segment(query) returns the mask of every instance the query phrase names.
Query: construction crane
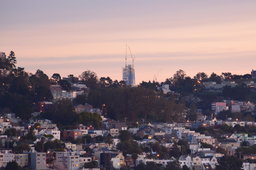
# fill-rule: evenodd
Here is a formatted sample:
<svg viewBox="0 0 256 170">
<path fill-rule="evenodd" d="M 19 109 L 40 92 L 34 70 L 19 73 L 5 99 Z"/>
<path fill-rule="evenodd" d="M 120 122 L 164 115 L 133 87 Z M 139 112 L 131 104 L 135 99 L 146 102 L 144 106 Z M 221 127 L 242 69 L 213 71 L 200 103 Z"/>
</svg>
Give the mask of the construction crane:
<svg viewBox="0 0 256 170">
<path fill-rule="evenodd" d="M 134 62 L 135 56 L 133 55 L 132 54 L 130 47 L 128 45 L 129 53 L 130 51 L 130 56 L 132 60 L 132 65 L 134 68 Z"/>
</svg>

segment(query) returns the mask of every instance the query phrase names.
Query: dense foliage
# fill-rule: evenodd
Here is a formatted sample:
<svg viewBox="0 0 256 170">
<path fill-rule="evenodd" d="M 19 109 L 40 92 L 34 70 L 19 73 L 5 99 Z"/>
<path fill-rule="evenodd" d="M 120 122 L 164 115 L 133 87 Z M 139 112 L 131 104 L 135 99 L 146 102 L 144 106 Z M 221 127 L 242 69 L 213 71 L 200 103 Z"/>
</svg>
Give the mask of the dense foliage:
<svg viewBox="0 0 256 170">
<path fill-rule="evenodd" d="M 91 91 L 88 98 L 88 102 L 94 106 L 100 108 L 105 105 L 107 109 L 108 116 L 114 119 L 121 120 L 127 119 L 133 121 L 138 120 L 161 121 L 167 122 L 174 121 L 178 121 L 182 120 L 182 114 L 184 110 L 184 105 L 178 103 L 177 104 L 175 100 L 171 99 L 168 100 L 154 91 L 153 90 L 140 87 L 133 87 L 135 88 L 127 87 L 121 88 L 101 88 L 95 89 Z"/>
<path fill-rule="evenodd" d="M 212 114 L 211 107 L 211 102 L 221 101 L 225 99 L 247 101 L 256 102 L 256 90 L 244 84 L 246 82 L 252 81 L 252 77 L 248 74 L 242 75 L 236 75 L 229 73 L 223 73 L 220 75 L 213 73 L 209 76 L 203 72 L 199 72 L 193 77 L 188 76 L 183 70 L 178 70 L 172 77 L 167 78 L 165 82 L 143 82 L 136 87 L 125 86 L 125 82 L 121 81 L 113 80 L 109 77 L 103 77 L 99 78 L 95 72 L 88 70 L 84 71 L 80 76 L 80 80 L 72 75 L 69 75 L 68 79 L 61 79 L 60 74 L 56 73 L 50 79 L 43 71 L 38 70 L 33 74 L 28 74 L 22 67 L 17 67 L 17 63 L 15 54 L 12 50 L 9 55 L 0 59 L 0 112 L 12 112 L 21 118 L 27 120 L 35 110 L 35 105 L 40 101 L 52 101 L 52 96 L 50 89 L 50 84 L 59 84 L 63 90 L 69 91 L 72 90 L 72 83 L 82 83 L 89 87 L 89 94 L 79 96 L 72 101 L 62 101 L 54 102 L 53 107 L 42 116 L 51 120 L 56 123 L 64 125 L 72 125 L 76 123 L 91 124 L 97 127 L 101 126 L 99 117 L 86 113 L 76 114 L 74 110 L 75 105 L 88 103 L 97 108 L 102 109 L 104 115 L 117 120 L 134 121 L 147 121 L 170 122 L 184 121 L 186 119 L 193 121 L 198 118 L 198 109 L 201 109 L 203 114 L 210 116 Z M 227 86 L 220 90 L 209 91 L 204 88 L 203 83 L 208 82 L 214 82 L 218 84 L 231 81 L 237 83 L 237 87 L 231 87 Z M 219 115 L 219 118 L 224 120 L 229 117 L 240 120 L 254 120 L 253 113 L 245 114 L 241 113 L 231 114 L 227 112 Z M 163 94 L 161 88 L 162 84 L 169 85 L 171 92 L 167 94 Z"/>
</svg>

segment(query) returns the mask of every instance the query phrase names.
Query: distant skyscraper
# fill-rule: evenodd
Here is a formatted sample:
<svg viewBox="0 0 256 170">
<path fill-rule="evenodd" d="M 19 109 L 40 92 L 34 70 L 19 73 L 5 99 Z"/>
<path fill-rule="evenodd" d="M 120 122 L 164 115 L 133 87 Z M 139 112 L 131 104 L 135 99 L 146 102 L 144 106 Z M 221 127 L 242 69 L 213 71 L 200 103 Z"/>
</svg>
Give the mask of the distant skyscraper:
<svg viewBox="0 0 256 170">
<path fill-rule="evenodd" d="M 126 51 L 125 62 L 125 67 L 123 69 L 123 80 L 126 84 L 127 85 L 134 86 L 135 84 L 135 76 L 134 61 L 134 55 L 133 57 L 130 49 L 131 48 L 129 48 L 132 60 L 132 64 L 127 64 L 127 53 Z M 127 51 L 127 46 L 126 49 Z"/>
<path fill-rule="evenodd" d="M 135 70 L 133 65 L 125 65 L 125 67 L 123 69 L 123 81 L 125 81 L 127 85 L 134 86 L 135 84 Z"/>
</svg>

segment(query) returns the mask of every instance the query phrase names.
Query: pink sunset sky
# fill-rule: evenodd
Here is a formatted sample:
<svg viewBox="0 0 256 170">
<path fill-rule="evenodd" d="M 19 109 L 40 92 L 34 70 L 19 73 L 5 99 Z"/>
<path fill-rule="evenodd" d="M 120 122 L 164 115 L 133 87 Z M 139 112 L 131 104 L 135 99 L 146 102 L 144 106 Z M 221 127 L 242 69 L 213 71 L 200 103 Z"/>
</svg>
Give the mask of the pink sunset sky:
<svg viewBox="0 0 256 170">
<path fill-rule="evenodd" d="M 191 1 L 179 0 L 97 0 L 78 0 L 74 1 L 62 0 L 45 0 L 41 1 L 29 0 L 24 1 L 18 0 L 2 0 L 0 4 L 0 50 L 8 53 L 12 49 L 16 54 L 18 65 L 24 67 L 27 71 L 32 72 L 41 69 L 50 76 L 54 73 L 60 73 L 62 77 L 71 74 L 78 75 L 87 69 L 96 72 L 99 77 L 106 76 L 120 80 L 122 76 L 122 69 L 124 65 L 125 47 L 126 42 L 130 47 L 135 58 L 136 82 L 152 80 L 155 76 L 159 82 L 172 76 L 177 69 L 183 69 L 189 76 L 201 72 L 212 73 L 230 72 L 238 74 L 249 73 L 252 69 L 256 69 L 256 0 L 195 0 Z"/>
</svg>

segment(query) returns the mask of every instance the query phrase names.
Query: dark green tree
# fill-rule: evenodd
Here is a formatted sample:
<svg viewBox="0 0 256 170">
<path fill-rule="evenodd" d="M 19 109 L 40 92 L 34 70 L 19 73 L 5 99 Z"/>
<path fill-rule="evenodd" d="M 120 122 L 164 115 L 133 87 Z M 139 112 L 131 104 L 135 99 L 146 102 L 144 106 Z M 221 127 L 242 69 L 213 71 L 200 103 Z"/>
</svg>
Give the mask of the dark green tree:
<svg viewBox="0 0 256 170">
<path fill-rule="evenodd" d="M 98 79 L 96 73 L 89 70 L 85 71 L 80 75 L 80 77 L 82 80 L 86 85 L 88 87 L 92 89 L 96 88 L 98 85 Z"/>
<path fill-rule="evenodd" d="M 98 168 L 98 162 L 96 161 L 91 161 L 93 162 L 89 162 L 84 164 L 84 168 Z"/>
<path fill-rule="evenodd" d="M 242 166 L 242 161 L 235 157 L 231 156 L 232 157 L 226 156 L 222 156 L 224 157 L 220 158 L 219 163 L 219 165 L 217 165 L 216 170 L 241 170 Z"/>
<path fill-rule="evenodd" d="M 23 170 L 23 168 L 18 165 L 17 162 L 13 161 L 12 162 L 8 162 L 6 168 L 5 166 L 5 170 Z"/>
<path fill-rule="evenodd" d="M 93 113 L 83 112 L 79 114 L 79 119 L 78 119 L 80 123 L 81 123 L 88 126 L 91 125 L 96 128 L 100 128 L 102 124 L 101 122 L 102 122 L 101 116 L 99 114 L 95 113 Z"/>
<path fill-rule="evenodd" d="M 53 105 L 47 112 L 43 114 L 43 117 L 51 120 L 55 122 L 56 123 L 64 125 L 74 125 L 77 121 L 77 114 L 75 113 L 73 105 L 71 101 L 69 100 L 63 99 L 65 100 L 61 100 L 54 103 Z"/>
</svg>

